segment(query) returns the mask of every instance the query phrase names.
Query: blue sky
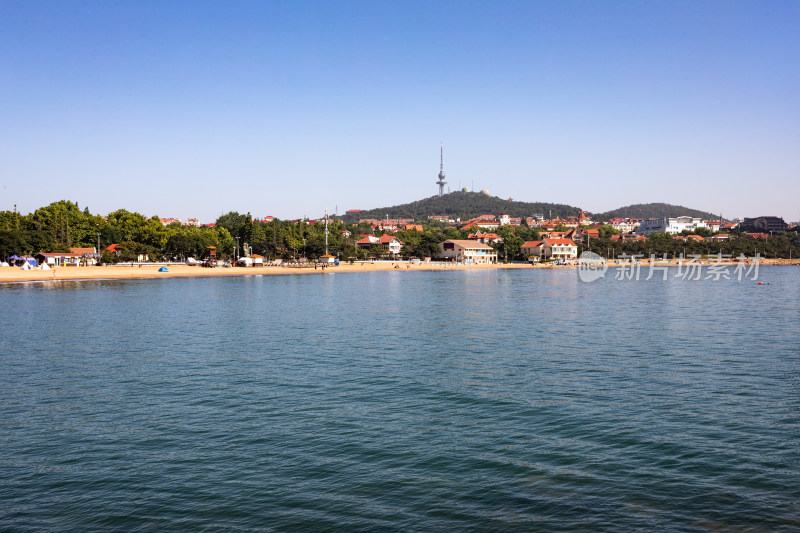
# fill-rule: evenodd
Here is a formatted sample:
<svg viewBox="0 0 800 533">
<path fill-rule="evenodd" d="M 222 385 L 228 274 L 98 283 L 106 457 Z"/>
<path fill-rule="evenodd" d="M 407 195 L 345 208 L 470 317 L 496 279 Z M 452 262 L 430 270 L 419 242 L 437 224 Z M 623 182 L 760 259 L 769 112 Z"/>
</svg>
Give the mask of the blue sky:
<svg viewBox="0 0 800 533">
<path fill-rule="evenodd" d="M 400 204 L 436 194 L 440 141 L 444 142 L 445 170 L 451 190 L 466 186 L 515 200 L 565 203 L 598 212 L 630 204 L 662 201 L 722 213 L 727 218 L 773 214 L 795 221 L 800 217 L 800 1 L 708 2 L 555 2 L 324 2 L 0 1 L 0 211 L 17 207 L 23 213 L 64 198 L 102 214 L 121 208 L 158 216 L 196 217 L 207 223 L 228 210 L 290 218 Z"/>
</svg>

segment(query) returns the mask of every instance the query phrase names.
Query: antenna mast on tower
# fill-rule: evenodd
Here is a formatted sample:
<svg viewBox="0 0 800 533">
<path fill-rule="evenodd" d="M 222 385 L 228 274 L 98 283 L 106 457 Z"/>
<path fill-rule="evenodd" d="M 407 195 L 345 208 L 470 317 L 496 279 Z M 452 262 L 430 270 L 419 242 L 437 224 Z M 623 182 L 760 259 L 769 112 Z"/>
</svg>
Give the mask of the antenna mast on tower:
<svg viewBox="0 0 800 533">
<path fill-rule="evenodd" d="M 443 171 L 443 141 L 440 145 L 440 172 L 438 176 L 438 181 L 436 182 L 439 186 L 439 195 L 440 197 L 444 195 L 444 186 L 447 182 L 445 180 L 445 175 Z"/>
</svg>

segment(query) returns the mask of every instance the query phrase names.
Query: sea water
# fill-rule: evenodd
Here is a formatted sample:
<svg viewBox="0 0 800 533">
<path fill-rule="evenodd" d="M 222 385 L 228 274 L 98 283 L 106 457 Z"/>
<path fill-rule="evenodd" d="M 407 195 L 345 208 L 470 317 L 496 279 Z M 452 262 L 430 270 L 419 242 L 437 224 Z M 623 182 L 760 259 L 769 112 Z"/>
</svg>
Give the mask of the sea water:
<svg viewBox="0 0 800 533">
<path fill-rule="evenodd" d="M 370 273 L 9 284 L 0 286 L 1 331 L 0 380 L 0 530 L 5 531 L 617 531 L 798 531 L 800 522 L 800 271 L 793 267 L 761 267 L 757 280 L 718 279 L 616 279 L 610 275 L 588 284 L 580 281 L 574 270 L 391 271 Z"/>
</svg>

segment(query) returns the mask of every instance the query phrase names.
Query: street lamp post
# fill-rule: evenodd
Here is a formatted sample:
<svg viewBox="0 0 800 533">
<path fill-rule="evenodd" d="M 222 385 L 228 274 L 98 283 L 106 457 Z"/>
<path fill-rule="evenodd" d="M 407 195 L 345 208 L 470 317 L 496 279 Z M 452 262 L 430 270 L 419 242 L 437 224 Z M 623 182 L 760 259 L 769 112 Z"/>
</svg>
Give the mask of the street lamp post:
<svg viewBox="0 0 800 533">
<path fill-rule="evenodd" d="M 235 256 L 236 261 L 238 261 L 239 255 L 239 242 L 240 238 L 238 235 L 236 238 L 237 243 L 236 247 Z"/>
</svg>

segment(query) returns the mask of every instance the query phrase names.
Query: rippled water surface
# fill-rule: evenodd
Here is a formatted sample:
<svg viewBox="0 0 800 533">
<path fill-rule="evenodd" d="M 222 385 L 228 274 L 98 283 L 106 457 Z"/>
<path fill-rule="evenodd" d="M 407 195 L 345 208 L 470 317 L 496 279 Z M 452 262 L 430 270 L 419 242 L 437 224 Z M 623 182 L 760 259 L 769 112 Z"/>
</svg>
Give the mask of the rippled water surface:
<svg viewBox="0 0 800 533">
<path fill-rule="evenodd" d="M 799 531 L 800 513 L 800 269 L 762 267 L 758 285 L 752 281 L 578 281 L 575 271 L 447 271 L 9 284 L 0 286 L 0 307 L 3 311 L 0 365 L 0 530 L 17 531 L 532 531 Z"/>
</svg>

